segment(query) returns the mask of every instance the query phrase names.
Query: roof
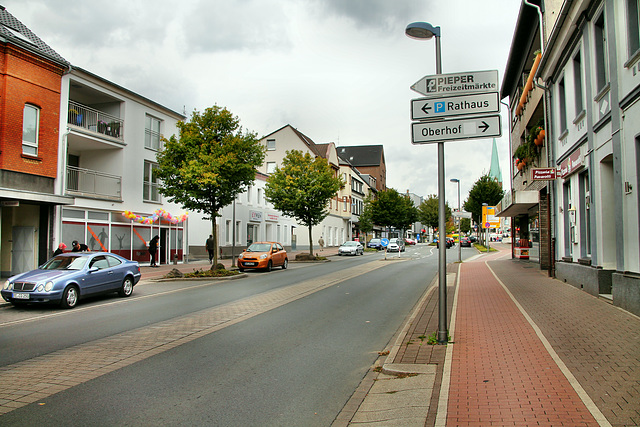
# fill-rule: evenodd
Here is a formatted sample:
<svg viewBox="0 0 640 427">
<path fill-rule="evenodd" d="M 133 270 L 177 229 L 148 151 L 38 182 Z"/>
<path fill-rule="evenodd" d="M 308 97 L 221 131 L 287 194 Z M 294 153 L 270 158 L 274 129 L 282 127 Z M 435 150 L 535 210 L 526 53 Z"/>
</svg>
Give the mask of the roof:
<svg viewBox="0 0 640 427">
<path fill-rule="evenodd" d="M 21 22 L 8 12 L 5 7 L 0 5 L 0 40 L 10 43 L 49 59 L 64 66 L 68 66 L 69 62 L 56 52 Z"/>
<path fill-rule="evenodd" d="M 337 147 L 338 156 L 349 162 L 354 166 L 358 167 L 375 166 L 381 166 L 384 162 L 384 147 L 381 145 L 366 145 L 362 146 L 345 146 Z"/>
</svg>

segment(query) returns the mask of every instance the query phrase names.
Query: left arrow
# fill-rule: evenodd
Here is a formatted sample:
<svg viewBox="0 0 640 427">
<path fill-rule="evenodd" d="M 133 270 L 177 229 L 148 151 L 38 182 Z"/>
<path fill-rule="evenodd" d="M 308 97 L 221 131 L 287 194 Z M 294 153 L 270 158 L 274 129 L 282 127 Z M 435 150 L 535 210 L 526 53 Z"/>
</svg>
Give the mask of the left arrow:
<svg viewBox="0 0 640 427">
<path fill-rule="evenodd" d="M 421 109 L 427 116 L 429 113 L 428 109 L 429 110 L 431 110 L 431 106 L 430 108 L 429 103 L 425 103 Z"/>
</svg>

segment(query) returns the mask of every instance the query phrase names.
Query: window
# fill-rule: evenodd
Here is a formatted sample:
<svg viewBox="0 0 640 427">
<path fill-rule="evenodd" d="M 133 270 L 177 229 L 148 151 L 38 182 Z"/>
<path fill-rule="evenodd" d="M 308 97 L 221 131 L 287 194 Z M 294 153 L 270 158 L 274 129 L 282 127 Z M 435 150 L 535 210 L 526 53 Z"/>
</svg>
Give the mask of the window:
<svg viewBox="0 0 640 427">
<path fill-rule="evenodd" d="M 158 189 L 158 179 L 156 174 L 157 164 L 151 162 L 145 161 L 144 164 L 143 191 L 143 200 L 145 201 L 160 202 L 160 197 Z"/>
<path fill-rule="evenodd" d="M 343 210 L 346 212 L 348 209 L 348 198 L 345 196 L 343 196 Z"/>
<path fill-rule="evenodd" d="M 267 173 L 270 174 L 275 172 L 276 167 L 276 163 L 274 162 L 267 162 Z"/>
<path fill-rule="evenodd" d="M 605 87 L 608 81 L 607 65 L 608 67 L 607 55 L 605 17 L 604 12 L 595 20 L 594 27 L 594 39 L 595 54 L 596 88 L 596 92 L 601 92 Z"/>
<path fill-rule="evenodd" d="M 640 5 L 639 7 L 640 0 L 627 0 L 627 21 L 629 53 L 630 58 L 640 50 Z"/>
<path fill-rule="evenodd" d="M 564 133 L 567 129 L 567 120 L 566 101 L 565 82 L 564 77 L 559 81 L 558 88 L 559 112 L 560 134 Z"/>
<path fill-rule="evenodd" d="M 262 189 L 260 188 L 258 188 L 257 191 L 257 202 L 256 200 L 257 205 L 260 205 L 262 203 L 263 199 Z"/>
<path fill-rule="evenodd" d="M 231 220 L 226 220 L 225 229 L 226 242 L 227 244 L 231 244 L 232 242 Z"/>
<path fill-rule="evenodd" d="M 268 140 L 267 141 L 267 151 L 275 151 L 276 149 L 276 140 L 274 139 L 270 139 Z"/>
<path fill-rule="evenodd" d="M 39 109 L 33 105 L 25 104 L 23 112 L 23 126 L 22 149 L 23 154 L 34 156 L 37 156 L 38 152 L 39 117 L 40 113 Z"/>
<path fill-rule="evenodd" d="M 252 203 L 252 187 L 250 186 L 248 187 L 247 188 L 247 202 L 248 204 Z"/>
<path fill-rule="evenodd" d="M 160 126 L 161 122 L 160 120 L 146 114 L 145 123 L 145 147 L 158 151 L 161 149 L 160 134 Z"/>
<path fill-rule="evenodd" d="M 573 57 L 573 72 L 574 80 L 575 102 L 576 116 L 580 114 L 584 110 L 583 103 L 582 70 L 581 57 L 581 53 L 579 52 Z"/>
</svg>

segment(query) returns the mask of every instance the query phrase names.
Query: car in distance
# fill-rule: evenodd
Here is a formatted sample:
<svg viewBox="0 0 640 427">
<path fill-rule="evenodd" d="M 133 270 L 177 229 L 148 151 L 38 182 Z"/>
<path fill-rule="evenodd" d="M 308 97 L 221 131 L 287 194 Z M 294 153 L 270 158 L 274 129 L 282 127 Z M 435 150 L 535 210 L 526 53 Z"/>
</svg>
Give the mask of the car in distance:
<svg viewBox="0 0 640 427">
<path fill-rule="evenodd" d="M 406 245 L 416 245 L 416 240 L 408 238 L 405 238 L 404 240 Z"/>
<path fill-rule="evenodd" d="M 372 238 L 367 244 L 367 248 L 373 248 L 379 250 L 383 248 L 380 238 Z"/>
<path fill-rule="evenodd" d="M 387 247 L 387 252 L 404 252 L 405 250 L 405 245 L 403 240 L 402 239 L 394 238 L 390 238 Z"/>
<path fill-rule="evenodd" d="M 338 256 L 345 255 L 364 255 L 364 249 L 363 245 L 359 242 L 353 241 L 347 241 L 342 244 L 338 249 Z"/>
<path fill-rule="evenodd" d="M 446 250 L 447 249 L 448 249 L 452 246 L 451 241 L 447 238 L 445 241 Z M 436 247 L 439 248 L 439 239 L 436 239 Z"/>
<path fill-rule="evenodd" d="M 461 237 L 460 242 L 460 246 L 463 247 L 471 247 L 471 241 L 469 237 Z"/>
<path fill-rule="evenodd" d="M 36 269 L 10 277 L 4 284 L 0 294 L 7 301 L 15 305 L 30 303 L 58 303 L 64 308 L 74 308 L 80 299 L 92 295 L 116 292 L 123 297 L 129 297 L 133 292 L 133 288 L 139 281 L 141 276 L 139 264 L 135 261 L 128 260 L 115 254 L 104 252 L 76 252 L 57 255 Z"/>
<path fill-rule="evenodd" d="M 288 266 L 288 259 L 287 252 L 280 243 L 274 242 L 254 242 L 238 256 L 238 270 L 241 272 L 247 269 L 259 269 L 271 271 L 273 267 L 280 266 L 284 271 Z"/>
</svg>

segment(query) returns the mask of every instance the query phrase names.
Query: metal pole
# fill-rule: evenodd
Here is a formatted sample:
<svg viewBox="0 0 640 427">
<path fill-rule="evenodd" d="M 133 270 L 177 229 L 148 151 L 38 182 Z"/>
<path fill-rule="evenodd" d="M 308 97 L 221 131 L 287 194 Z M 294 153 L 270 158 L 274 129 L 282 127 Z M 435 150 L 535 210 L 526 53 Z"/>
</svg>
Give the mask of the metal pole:
<svg viewBox="0 0 640 427">
<path fill-rule="evenodd" d="M 233 219 L 232 226 L 232 267 L 236 267 L 235 258 L 235 253 L 236 231 L 236 198 L 234 198 L 233 203 L 232 215 Z"/>
<path fill-rule="evenodd" d="M 459 238 L 458 247 L 458 262 L 461 262 L 461 221 L 462 217 L 458 217 L 458 240 Z M 458 210 L 459 214 L 461 213 L 461 209 L 460 190 L 460 182 L 459 179 L 457 183 L 458 185 Z"/>
<path fill-rule="evenodd" d="M 441 141 L 437 143 L 438 147 L 438 180 L 439 214 L 439 224 L 438 222 L 440 244 L 439 247 L 439 319 L 438 344 L 446 344 L 448 340 L 447 305 L 446 257 L 446 232 L 445 209 L 445 166 L 444 143 Z M 441 55 L 441 48 L 440 35 L 436 35 L 436 74 L 442 74 Z"/>
</svg>

